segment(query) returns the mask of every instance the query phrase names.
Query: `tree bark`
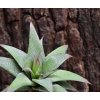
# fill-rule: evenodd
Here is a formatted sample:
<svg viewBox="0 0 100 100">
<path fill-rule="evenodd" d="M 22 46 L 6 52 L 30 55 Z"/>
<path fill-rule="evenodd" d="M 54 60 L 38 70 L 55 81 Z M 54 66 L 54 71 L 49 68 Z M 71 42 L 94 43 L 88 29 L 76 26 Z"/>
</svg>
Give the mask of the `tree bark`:
<svg viewBox="0 0 100 100">
<path fill-rule="evenodd" d="M 73 57 L 64 63 L 60 68 L 67 70 L 69 70 L 79 74 L 86 78 L 90 81 L 92 85 L 89 85 L 84 83 L 72 82 L 73 85 L 80 91 L 100 91 L 100 9 L 60 9 L 62 8 L 56 9 L 50 9 L 46 8 L 42 9 L 38 8 L 31 9 L 12 9 L 8 8 L 6 9 L 0 9 L 0 43 L 11 45 L 15 47 L 23 50 L 27 52 L 28 43 L 29 29 L 29 22 L 32 21 L 38 33 L 40 38 L 44 36 L 44 41 L 43 41 L 46 54 L 50 52 L 54 49 L 64 44 L 68 44 L 69 48 L 67 52 L 73 56 Z M 2 69 L 0 69 L 0 90 L 1 90 L 8 85 L 9 85 L 13 78 L 12 76 Z M 8 53 L 4 52 L 0 47 L 0 56 L 9 56 Z"/>
</svg>

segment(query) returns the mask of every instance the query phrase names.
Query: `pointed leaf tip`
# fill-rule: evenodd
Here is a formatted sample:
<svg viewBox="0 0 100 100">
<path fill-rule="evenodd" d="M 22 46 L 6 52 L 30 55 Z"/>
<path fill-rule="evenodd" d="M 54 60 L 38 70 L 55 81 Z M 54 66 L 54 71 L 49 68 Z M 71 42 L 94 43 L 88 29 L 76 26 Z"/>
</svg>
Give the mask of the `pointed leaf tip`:
<svg viewBox="0 0 100 100">
<path fill-rule="evenodd" d="M 68 48 L 68 45 L 63 45 L 57 48 L 47 55 L 47 57 L 49 57 L 59 54 L 65 54 Z"/>
<path fill-rule="evenodd" d="M 44 57 L 44 53 L 43 52 L 45 51 L 43 49 L 42 41 L 39 39 L 39 37 L 36 31 L 34 26 L 33 26 L 32 22 L 30 23 L 29 46 L 28 46 L 28 54 L 31 57 L 31 60 L 33 60 L 34 56 L 41 55 L 42 58 Z M 42 53 L 41 53 L 42 52 Z"/>
<path fill-rule="evenodd" d="M 49 79 L 51 76 L 51 80 L 54 82 L 61 81 L 68 81 L 66 80 L 71 81 L 76 81 L 83 82 L 89 84 L 91 83 L 88 81 L 88 80 L 77 74 L 69 71 L 61 70 L 56 70 L 54 73 L 49 76 Z"/>
</svg>

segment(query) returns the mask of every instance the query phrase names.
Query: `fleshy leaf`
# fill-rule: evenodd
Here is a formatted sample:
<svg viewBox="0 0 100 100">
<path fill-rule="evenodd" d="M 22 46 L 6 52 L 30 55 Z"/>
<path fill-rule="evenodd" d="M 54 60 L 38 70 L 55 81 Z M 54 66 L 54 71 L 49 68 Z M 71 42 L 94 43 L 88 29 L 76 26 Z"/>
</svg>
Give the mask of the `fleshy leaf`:
<svg viewBox="0 0 100 100">
<path fill-rule="evenodd" d="M 35 75 L 40 75 L 42 70 L 42 60 L 40 56 L 36 57 L 35 57 L 33 62 L 32 71 Z"/>
<path fill-rule="evenodd" d="M 50 92 L 54 91 L 53 90 L 52 81 L 48 78 L 44 79 L 32 79 L 32 81 L 40 85 L 46 89 Z"/>
<path fill-rule="evenodd" d="M 31 58 L 32 61 L 35 55 L 36 56 L 40 54 L 43 58 L 44 57 L 43 52 L 44 52 L 43 47 L 41 42 L 43 41 L 41 39 L 40 41 L 37 33 L 31 21 L 30 26 L 30 30 L 29 41 L 28 54 Z"/>
<path fill-rule="evenodd" d="M 75 91 L 77 91 L 73 86 L 66 82 L 58 82 L 59 85 L 68 90 Z"/>
<path fill-rule="evenodd" d="M 43 62 L 43 71 L 42 69 L 43 73 L 46 73 L 52 71 L 56 69 L 63 63 L 64 63 L 64 61 L 71 57 L 70 55 L 66 54 L 56 54 L 56 55 L 48 57 L 45 58 Z"/>
<path fill-rule="evenodd" d="M 28 54 L 27 55 L 24 59 L 24 68 L 31 68 L 33 64 L 33 62 Z"/>
<path fill-rule="evenodd" d="M 68 49 L 68 45 L 64 45 L 62 46 L 61 46 L 56 49 L 47 55 L 47 57 L 49 57 L 59 54 L 65 54 L 67 49 Z"/>
<path fill-rule="evenodd" d="M 24 92 L 30 89 L 29 87 L 23 87 L 19 89 L 18 90 L 18 91 L 16 89 L 16 92 L 20 92 Z M 7 87 L 6 88 L 1 91 L 3 92 L 7 92 L 9 88 L 9 86 Z"/>
<path fill-rule="evenodd" d="M 31 66 L 33 61 L 34 58 L 35 60 L 36 56 L 37 58 L 38 56 L 41 61 L 42 62 L 45 56 L 43 48 L 42 41 L 43 37 L 41 40 L 39 40 L 42 47 L 42 51 L 38 54 L 37 55 L 34 51 L 26 56 L 25 61 L 26 61 L 26 65 Z"/>
<path fill-rule="evenodd" d="M 20 71 L 17 65 L 13 59 L 8 58 L 4 57 L 0 57 L 0 67 L 7 71 L 11 74 L 16 77 L 20 72 Z"/>
<path fill-rule="evenodd" d="M 62 70 L 58 70 L 56 71 L 48 77 L 52 79 L 51 80 L 54 82 L 61 81 L 77 81 L 87 83 L 89 83 L 88 80 L 87 80 L 79 75 L 69 71 Z"/>
<path fill-rule="evenodd" d="M 27 54 L 24 52 L 23 51 L 11 46 L 1 44 L 0 46 L 10 53 L 11 55 L 19 65 L 22 69 L 24 66 L 24 62 L 25 64 L 24 58 L 25 58 Z"/>
<path fill-rule="evenodd" d="M 41 87 L 36 88 L 41 92 L 47 92 L 49 91 L 45 88 L 40 86 Z"/>
<path fill-rule="evenodd" d="M 7 92 L 7 91 L 9 87 L 7 87 L 3 89 L 2 92 Z"/>
<path fill-rule="evenodd" d="M 61 86 L 57 84 L 54 84 L 53 87 L 53 92 L 67 92 L 66 89 Z"/>
<path fill-rule="evenodd" d="M 43 44 L 43 36 L 40 40 L 41 48 L 42 49 L 41 54 L 41 59 L 44 59 L 45 56 Z"/>
<path fill-rule="evenodd" d="M 47 73 L 42 75 L 42 78 L 46 78 L 47 77 L 51 74 L 55 72 L 55 70 L 53 71 L 47 72 Z"/>
<path fill-rule="evenodd" d="M 19 73 L 15 79 L 11 84 L 8 89 L 7 92 L 12 92 L 17 90 L 25 86 L 33 86 L 34 84 L 27 76 L 22 73 Z"/>
<path fill-rule="evenodd" d="M 34 73 L 33 73 L 31 69 L 32 68 L 26 67 L 24 68 L 23 69 L 23 70 L 28 77 L 33 77 L 34 76 L 35 77 Z"/>
</svg>

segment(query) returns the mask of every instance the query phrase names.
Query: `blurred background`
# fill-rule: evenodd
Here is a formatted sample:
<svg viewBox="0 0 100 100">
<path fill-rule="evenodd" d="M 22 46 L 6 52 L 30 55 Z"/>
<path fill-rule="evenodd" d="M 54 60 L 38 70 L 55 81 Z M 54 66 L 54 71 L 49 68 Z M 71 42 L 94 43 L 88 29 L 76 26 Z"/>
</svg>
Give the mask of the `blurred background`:
<svg viewBox="0 0 100 100">
<path fill-rule="evenodd" d="M 83 91 L 85 92 L 89 91 L 91 92 L 95 91 L 96 92 L 100 92 L 100 9 L 75 9 L 77 8 L 71 9 L 63 9 L 59 8 L 59 9 L 42 8 L 16 9 L 9 8 L 3 9 L 1 7 L 0 12 L 0 44 L 8 44 L 27 52 L 28 43 L 29 29 L 29 22 L 32 21 L 35 27 L 40 38 L 44 36 L 44 42 L 43 40 L 45 52 L 47 54 L 56 48 L 64 44 L 66 44 L 69 46 L 68 51 L 68 53 L 72 55 L 73 57 L 64 63 L 60 68 L 62 69 L 69 70 L 81 75 L 86 78 L 90 81 L 92 85 L 90 85 L 83 83 L 74 82 L 70 83 L 73 84 L 79 91 Z M 12 76 L 2 69 L 0 69 L 0 90 L 4 89 L 6 86 L 10 84 L 13 78 Z M 8 53 L 3 50 L 0 47 L 0 56 L 5 56 L 9 57 Z"/>
</svg>

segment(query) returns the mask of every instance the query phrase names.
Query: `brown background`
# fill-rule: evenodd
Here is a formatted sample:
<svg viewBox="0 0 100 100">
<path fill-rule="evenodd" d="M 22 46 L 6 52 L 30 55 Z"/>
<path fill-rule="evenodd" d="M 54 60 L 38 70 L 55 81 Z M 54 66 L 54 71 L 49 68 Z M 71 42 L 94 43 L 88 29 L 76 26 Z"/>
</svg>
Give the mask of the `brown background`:
<svg viewBox="0 0 100 100">
<path fill-rule="evenodd" d="M 46 54 L 50 52 L 54 49 L 61 45 L 66 44 L 70 45 L 68 51 L 73 57 L 62 65 L 61 68 L 64 69 L 70 70 L 79 74 L 83 76 L 89 80 L 92 84 L 93 85 L 89 85 L 82 83 L 77 83 L 79 82 L 71 83 L 80 91 L 100 91 L 100 9 L 49 9 L 38 9 L 34 8 L 36 9 L 0 9 L 0 43 L 7 44 L 11 45 L 20 49 L 27 51 L 28 42 L 29 28 L 29 21 L 32 20 L 40 37 L 44 36 L 44 46 Z M 0 70 L 0 90 L 7 86 L 11 81 L 13 79 L 8 73 L 3 70 Z M 3 56 L 9 56 L 9 55 L 0 48 L 0 55 Z"/>
</svg>

